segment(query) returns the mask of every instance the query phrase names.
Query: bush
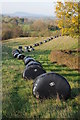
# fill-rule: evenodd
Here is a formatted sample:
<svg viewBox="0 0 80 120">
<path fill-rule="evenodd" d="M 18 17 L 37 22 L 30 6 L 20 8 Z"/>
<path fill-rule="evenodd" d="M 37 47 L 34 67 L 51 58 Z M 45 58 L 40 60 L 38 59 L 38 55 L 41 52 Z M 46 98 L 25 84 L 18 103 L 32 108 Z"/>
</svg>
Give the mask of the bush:
<svg viewBox="0 0 80 120">
<path fill-rule="evenodd" d="M 2 31 L 2 40 L 4 40 L 9 39 L 13 37 L 13 32 L 10 30 L 4 30 L 6 31 Z"/>
<path fill-rule="evenodd" d="M 31 33 L 26 31 L 26 33 L 24 30 L 23 33 L 19 36 L 22 37 L 31 37 Z"/>
<path fill-rule="evenodd" d="M 11 39 L 9 38 L 21 37 L 19 36 L 23 34 L 23 32 L 20 26 L 16 25 L 15 24 L 15 28 L 13 24 L 6 23 L 8 24 L 4 23 L 2 25 L 2 40 Z"/>
<path fill-rule="evenodd" d="M 31 37 L 39 37 L 39 32 L 38 31 L 35 31 L 31 32 Z"/>
<path fill-rule="evenodd" d="M 20 37 L 21 34 L 22 36 L 23 32 L 20 26 L 17 26 L 12 29 L 13 33 L 13 37 Z"/>
<path fill-rule="evenodd" d="M 60 50 L 62 51 L 52 51 L 49 57 L 50 57 L 50 61 L 53 62 L 57 62 L 57 64 L 62 65 L 64 65 L 70 67 L 72 69 L 77 69 L 78 71 L 78 59 L 77 50 L 75 50 L 76 52 L 75 56 L 73 53 L 75 52 L 73 51 L 69 50 L 71 51 L 67 50 L 62 50 L 64 51 Z"/>
</svg>

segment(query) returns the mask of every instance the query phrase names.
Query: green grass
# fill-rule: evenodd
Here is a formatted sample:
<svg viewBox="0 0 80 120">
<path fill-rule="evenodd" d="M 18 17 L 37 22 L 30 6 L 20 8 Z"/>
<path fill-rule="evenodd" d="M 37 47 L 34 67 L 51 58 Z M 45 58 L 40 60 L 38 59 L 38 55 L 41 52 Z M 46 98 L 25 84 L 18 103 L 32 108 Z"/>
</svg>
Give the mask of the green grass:
<svg viewBox="0 0 80 120">
<path fill-rule="evenodd" d="M 79 82 L 80 84 L 79 74 L 78 72 L 67 67 L 64 67 L 55 63 L 54 64 L 50 62 L 49 57 L 48 57 L 51 51 L 52 50 L 69 49 L 73 49 L 77 48 L 78 41 L 77 40 L 70 37 L 67 37 L 63 36 L 65 37 L 61 37 L 54 39 L 54 40 L 44 44 L 39 47 L 36 47 L 34 52 L 29 53 L 25 53 L 26 57 L 27 55 L 31 55 L 34 58 L 42 63 L 43 67 L 47 72 L 54 71 L 62 75 L 67 79 L 71 86 L 72 91 L 71 92 L 71 98 L 66 101 L 60 100 L 62 101 L 60 101 L 53 99 L 48 99 L 40 101 L 33 97 L 32 92 L 33 82 L 32 80 L 28 81 L 30 80 L 27 81 L 22 78 L 22 74 L 25 67 L 24 62 L 13 58 L 12 54 L 11 53 L 13 48 L 17 48 L 19 44 L 20 45 L 24 45 L 23 46 L 32 44 L 38 41 L 42 41 L 46 38 L 21 38 L 4 41 L 3 44 L 2 51 L 3 49 L 2 56 L 3 54 L 2 61 L 2 73 L 3 99 L 3 106 L 2 110 L 3 114 L 3 117 L 12 118 L 56 118 L 80 118 L 80 114 L 79 109 L 80 104 L 79 87 L 80 89 Z"/>
</svg>

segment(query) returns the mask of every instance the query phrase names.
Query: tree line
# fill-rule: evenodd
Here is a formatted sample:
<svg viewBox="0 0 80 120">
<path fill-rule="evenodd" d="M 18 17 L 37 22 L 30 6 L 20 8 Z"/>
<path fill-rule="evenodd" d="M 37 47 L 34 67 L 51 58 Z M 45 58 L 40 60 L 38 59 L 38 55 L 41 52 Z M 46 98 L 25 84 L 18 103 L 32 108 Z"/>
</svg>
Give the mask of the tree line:
<svg viewBox="0 0 80 120">
<path fill-rule="evenodd" d="M 36 19 L 34 20 L 26 18 L 13 17 L 7 16 L 3 16 L 2 19 L 2 40 L 11 39 L 9 38 L 24 37 L 39 37 L 39 36 L 43 37 L 47 36 L 51 36 L 54 31 L 59 30 L 59 27 L 57 25 L 55 20 L 50 19 L 46 20 L 40 19 Z"/>
</svg>

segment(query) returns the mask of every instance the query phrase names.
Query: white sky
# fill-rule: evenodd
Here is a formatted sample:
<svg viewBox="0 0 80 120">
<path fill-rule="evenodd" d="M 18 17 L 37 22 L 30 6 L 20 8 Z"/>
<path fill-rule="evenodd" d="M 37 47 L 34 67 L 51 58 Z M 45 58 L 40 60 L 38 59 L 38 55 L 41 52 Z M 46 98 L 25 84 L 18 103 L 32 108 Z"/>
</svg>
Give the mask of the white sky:
<svg viewBox="0 0 80 120">
<path fill-rule="evenodd" d="M 5 2 L 3 3 L 2 4 L 2 13 L 9 13 L 20 12 L 24 12 L 36 14 L 40 14 L 50 16 L 54 16 L 55 14 L 54 15 L 55 8 L 55 4 L 57 3 L 51 2 L 12 2 L 14 3 L 10 2 Z"/>
<path fill-rule="evenodd" d="M 73 2 L 74 1 L 79 2 L 80 0 L 0 0 L 0 2 L 54 2 L 58 1 L 63 2 L 64 1 L 69 2 Z"/>
<path fill-rule="evenodd" d="M 20 12 L 24 12 L 36 14 L 40 14 L 50 16 L 55 16 L 55 12 L 54 14 L 55 10 L 56 2 L 59 1 L 64 2 L 65 1 L 69 2 L 67 1 L 74 1 L 72 0 L 0 0 L 0 13 L 2 11 L 2 13 L 11 13 Z M 75 0 L 78 1 L 80 0 Z M 1 9 L 2 7 L 2 10 Z"/>
<path fill-rule="evenodd" d="M 54 2 L 58 0 L 56 0 L 0 0 L 0 2 Z"/>
</svg>

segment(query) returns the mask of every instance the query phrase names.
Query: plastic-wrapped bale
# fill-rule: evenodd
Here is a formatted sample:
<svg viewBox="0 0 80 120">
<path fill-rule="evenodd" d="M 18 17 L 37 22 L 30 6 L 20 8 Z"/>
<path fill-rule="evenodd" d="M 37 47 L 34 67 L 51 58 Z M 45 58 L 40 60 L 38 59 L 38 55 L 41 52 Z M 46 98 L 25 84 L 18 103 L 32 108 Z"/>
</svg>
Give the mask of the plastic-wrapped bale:
<svg viewBox="0 0 80 120">
<path fill-rule="evenodd" d="M 23 60 L 25 56 L 22 54 L 20 54 L 16 57 L 20 60 Z"/>
<path fill-rule="evenodd" d="M 30 50 L 30 45 L 29 48 Z"/>
<path fill-rule="evenodd" d="M 12 56 L 13 55 L 16 53 L 20 53 L 18 49 L 14 49 L 12 52 Z"/>
<path fill-rule="evenodd" d="M 33 47 L 31 46 L 28 47 L 29 49 Z"/>
<path fill-rule="evenodd" d="M 36 47 L 36 44 L 34 44 L 33 47 Z"/>
<path fill-rule="evenodd" d="M 38 66 L 42 67 L 41 63 L 37 61 L 33 61 L 29 62 L 26 66 L 27 67 L 34 65 L 38 65 Z"/>
<path fill-rule="evenodd" d="M 25 47 L 25 52 L 31 52 L 31 51 L 28 46 L 26 49 Z"/>
<path fill-rule="evenodd" d="M 36 43 L 36 46 L 39 46 L 39 43 Z"/>
<path fill-rule="evenodd" d="M 14 53 L 13 57 L 14 55 L 14 58 L 18 58 L 16 57 L 20 54 L 18 53 Z"/>
<path fill-rule="evenodd" d="M 48 42 L 46 41 L 48 40 L 44 40 L 44 43 Z"/>
<path fill-rule="evenodd" d="M 27 58 L 31 58 L 31 56 L 25 56 L 23 60 L 24 60 L 24 63 Z"/>
<path fill-rule="evenodd" d="M 31 50 L 32 51 L 36 50 L 32 47 Z"/>
<path fill-rule="evenodd" d="M 48 41 L 52 40 L 50 39 L 52 38 L 48 38 Z"/>
<path fill-rule="evenodd" d="M 29 47 L 32 48 L 32 46 Z"/>
<path fill-rule="evenodd" d="M 33 86 L 33 95 L 37 98 L 42 98 L 40 99 L 47 98 L 55 98 L 59 97 L 57 98 L 67 100 L 71 95 L 71 88 L 67 80 L 62 76 L 56 73 L 50 72 L 52 73 L 46 73 L 41 75 L 36 78 Z"/>
<path fill-rule="evenodd" d="M 53 37 L 53 36 L 50 37 L 52 41 Z"/>
<path fill-rule="evenodd" d="M 29 46 L 25 46 L 24 49 L 27 50 L 29 49 Z"/>
<path fill-rule="evenodd" d="M 31 56 L 27 56 L 23 59 L 30 58 L 31 58 Z"/>
<path fill-rule="evenodd" d="M 25 65 L 27 65 L 29 62 L 34 61 L 36 60 L 30 57 L 24 57 L 24 59 L 23 60 Z"/>
<path fill-rule="evenodd" d="M 40 75 L 46 73 L 46 71 L 41 67 L 37 65 L 32 65 L 30 66 L 25 68 L 24 72 L 23 73 L 23 78 L 28 80 L 33 79 L 33 80 Z"/>
<path fill-rule="evenodd" d="M 20 53 L 24 53 L 24 51 L 22 50 L 20 50 Z"/>
<path fill-rule="evenodd" d="M 44 43 L 42 42 L 40 42 L 40 45 Z"/>
<path fill-rule="evenodd" d="M 19 46 L 18 49 L 22 49 L 22 46 Z"/>
<path fill-rule="evenodd" d="M 31 52 L 28 48 L 27 52 Z"/>
<path fill-rule="evenodd" d="M 18 58 L 17 57 L 20 53 L 18 49 L 16 49 L 12 51 L 12 54 L 14 58 Z"/>
<path fill-rule="evenodd" d="M 18 48 L 20 52 L 21 53 L 25 51 L 22 50 L 22 46 L 19 46 Z"/>
</svg>

